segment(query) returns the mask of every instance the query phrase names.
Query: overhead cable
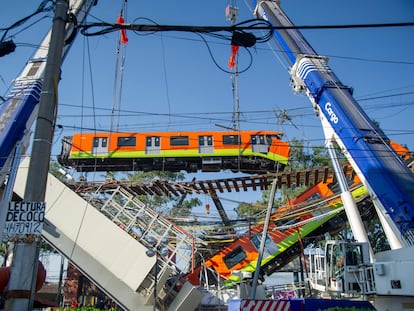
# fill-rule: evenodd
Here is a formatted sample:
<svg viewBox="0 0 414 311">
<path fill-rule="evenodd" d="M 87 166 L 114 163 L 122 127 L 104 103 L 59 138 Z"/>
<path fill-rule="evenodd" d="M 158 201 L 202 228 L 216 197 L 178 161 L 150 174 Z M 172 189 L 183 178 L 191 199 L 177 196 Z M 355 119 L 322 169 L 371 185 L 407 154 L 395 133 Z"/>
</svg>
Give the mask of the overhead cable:
<svg viewBox="0 0 414 311">
<path fill-rule="evenodd" d="M 140 24 L 118 24 L 103 22 L 85 24 L 80 26 L 82 35 L 92 36 L 105 34 L 123 29 L 130 30 L 137 32 L 179 31 L 180 32 L 194 32 L 208 34 L 212 34 L 220 32 L 228 32 L 232 33 L 236 31 L 242 32 L 246 31 L 267 30 L 270 32 L 264 36 L 256 39 L 259 41 L 265 42 L 270 40 L 272 31 L 278 29 L 335 29 L 358 28 L 372 28 L 395 27 L 401 27 L 414 26 L 414 22 L 383 23 L 371 24 L 354 24 L 332 25 L 314 25 L 282 26 L 273 26 L 269 21 L 262 19 L 252 19 L 230 26 L 196 26 L 174 25 L 162 25 L 154 24 L 150 25 Z M 102 28 L 101 30 L 91 31 L 92 28 Z"/>
</svg>

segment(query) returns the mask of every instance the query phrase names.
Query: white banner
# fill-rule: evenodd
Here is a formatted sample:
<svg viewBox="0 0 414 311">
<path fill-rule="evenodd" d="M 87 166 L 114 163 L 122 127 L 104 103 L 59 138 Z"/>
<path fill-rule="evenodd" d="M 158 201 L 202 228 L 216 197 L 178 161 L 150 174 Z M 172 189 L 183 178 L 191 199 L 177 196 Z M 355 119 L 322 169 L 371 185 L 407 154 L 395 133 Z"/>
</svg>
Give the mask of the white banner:
<svg viewBox="0 0 414 311">
<path fill-rule="evenodd" d="M 17 236 L 26 235 L 41 235 L 45 213 L 46 203 L 44 202 L 25 202 L 21 201 L 19 202 L 13 201 L 9 203 L 9 207 L 6 216 L 6 220 L 5 224 L 4 235 L 3 235 L 5 239 L 10 239 Z"/>
</svg>

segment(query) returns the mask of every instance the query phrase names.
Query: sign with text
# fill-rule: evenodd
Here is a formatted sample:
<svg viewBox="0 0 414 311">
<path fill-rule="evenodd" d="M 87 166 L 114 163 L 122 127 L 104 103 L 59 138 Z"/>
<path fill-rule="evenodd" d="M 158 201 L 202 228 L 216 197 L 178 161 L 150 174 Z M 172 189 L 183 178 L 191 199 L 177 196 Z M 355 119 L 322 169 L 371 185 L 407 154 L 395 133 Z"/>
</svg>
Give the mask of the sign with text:
<svg viewBox="0 0 414 311">
<path fill-rule="evenodd" d="M 17 236 L 28 235 L 36 235 L 40 236 L 41 234 L 44 220 L 46 204 L 45 202 L 27 202 L 21 201 L 19 202 L 13 201 L 9 203 L 8 212 L 7 210 L 6 219 L 4 233 L 4 238 L 9 239 Z"/>
</svg>

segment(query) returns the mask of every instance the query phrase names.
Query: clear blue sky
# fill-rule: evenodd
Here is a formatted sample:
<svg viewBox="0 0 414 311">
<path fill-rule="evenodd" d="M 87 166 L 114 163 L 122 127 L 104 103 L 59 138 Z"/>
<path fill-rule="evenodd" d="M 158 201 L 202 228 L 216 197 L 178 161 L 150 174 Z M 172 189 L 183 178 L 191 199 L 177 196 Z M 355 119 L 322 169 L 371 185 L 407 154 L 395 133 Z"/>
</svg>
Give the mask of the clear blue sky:
<svg viewBox="0 0 414 311">
<path fill-rule="evenodd" d="M 138 131 L 221 130 L 215 124 L 231 126 L 233 101 L 230 75 L 218 69 L 212 60 L 205 43 L 197 35 L 174 32 L 140 35 L 128 32 L 129 42 L 126 47 L 125 58 L 119 130 Z M 377 120 L 389 138 L 414 149 L 414 128 L 412 118 L 414 114 L 414 27 L 399 28 L 308 30 L 302 32 L 317 53 L 330 57 L 329 65 L 343 83 L 354 88 L 354 95 L 371 118 Z M 114 91 L 117 32 L 103 36 L 86 38 L 79 34 L 64 63 L 59 91 L 59 112 L 57 122 L 64 128 L 55 132 L 54 157 L 59 152 L 61 138 L 83 128 L 109 129 L 111 125 L 110 108 L 118 103 L 119 87 Z M 252 49 L 253 63 L 250 69 L 239 76 L 239 99 L 242 129 L 280 130 L 286 133 L 285 139 L 300 138 L 310 146 L 323 144 L 322 130 L 318 119 L 314 116 L 310 102 L 304 95 L 294 95 L 289 85 L 289 77 L 285 64 L 279 61 L 281 55 L 274 42 L 255 45 Z M 295 25 L 315 25 L 385 23 L 414 21 L 414 2 L 410 0 L 380 1 L 282 0 L 282 7 Z M 149 23 L 141 18 L 148 18 L 161 25 L 229 25 L 224 13 L 228 1 L 208 0 L 187 0 L 158 2 L 129 0 L 125 13 L 126 22 Z M 18 45 L 15 53 L 0 58 L 0 95 L 5 96 L 12 80 L 16 78 L 50 26 L 52 13 L 48 17 L 23 31 L 36 17 L 21 27 L 7 33 Z M 6 27 L 32 12 L 41 2 L 32 0 L 8 1 L 0 12 L 0 27 Z M 90 22 L 99 20 L 115 22 L 122 5 L 122 0 L 99 0 L 97 7 L 92 8 Z M 205 36 L 217 63 L 226 69 L 230 54 L 230 44 Z M 238 0 L 239 14 L 238 23 L 253 17 L 249 1 Z M 275 114 L 284 108 L 292 118 L 292 123 L 279 124 Z M 240 50 L 239 69 L 244 68 L 250 61 L 247 52 Z M 206 174 L 198 179 L 210 178 Z M 94 106 L 96 111 L 88 108 Z"/>
</svg>

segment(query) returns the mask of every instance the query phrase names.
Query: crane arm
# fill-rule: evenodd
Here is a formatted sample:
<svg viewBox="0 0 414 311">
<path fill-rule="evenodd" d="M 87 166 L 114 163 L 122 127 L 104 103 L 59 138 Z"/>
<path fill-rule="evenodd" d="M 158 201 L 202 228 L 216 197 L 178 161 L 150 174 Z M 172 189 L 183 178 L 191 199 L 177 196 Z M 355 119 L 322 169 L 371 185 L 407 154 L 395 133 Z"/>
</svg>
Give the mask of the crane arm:
<svg viewBox="0 0 414 311">
<path fill-rule="evenodd" d="M 10 167 L 15 148 L 19 142 L 23 142 L 22 147 L 22 153 L 27 148 L 30 129 L 36 119 L 42 86 L 51 34 L 51 29 L 43 40 L 31 59 L 27 63 L 20 74 L 14 82 L 10 92 L 3 103 L 0 107 L 0 180 L 2 182 Z M 76 25 L 84 20 L 92 6 L 96 4 L 96 0 L 70 0 L 69 5 L 71 21 L 67 24 L 66 28 L 67 40 L 62 55 L 63 60 L 67 54 L 77 30 Z"/>
<path fill-rule="evenodd" d="M 353 97 L 351 88 L 342 84 L 327 63 L 328 59 L 317 54 L 299 31 L 280 8 L 278 1 L 253 1 L 256 6 L 255 12 L 256 16 L 265 19 L 275 26 L 274 37 L 283 54 L 291 67 L 291 81 L 294 92 L 305 92 L 319 115 L 323 126 L 328 128 L 329 135 L 328 139 L 333 139 L 341 148 L 343 152 L 363 182 L 369 190 L 376 207 L 400 241 L 398 248 L 407 244 L 407 240 L 414 235 L 414 176 L 390 145 L 389 140 L 382 131 L 377 128 Z"/>
</svg>

